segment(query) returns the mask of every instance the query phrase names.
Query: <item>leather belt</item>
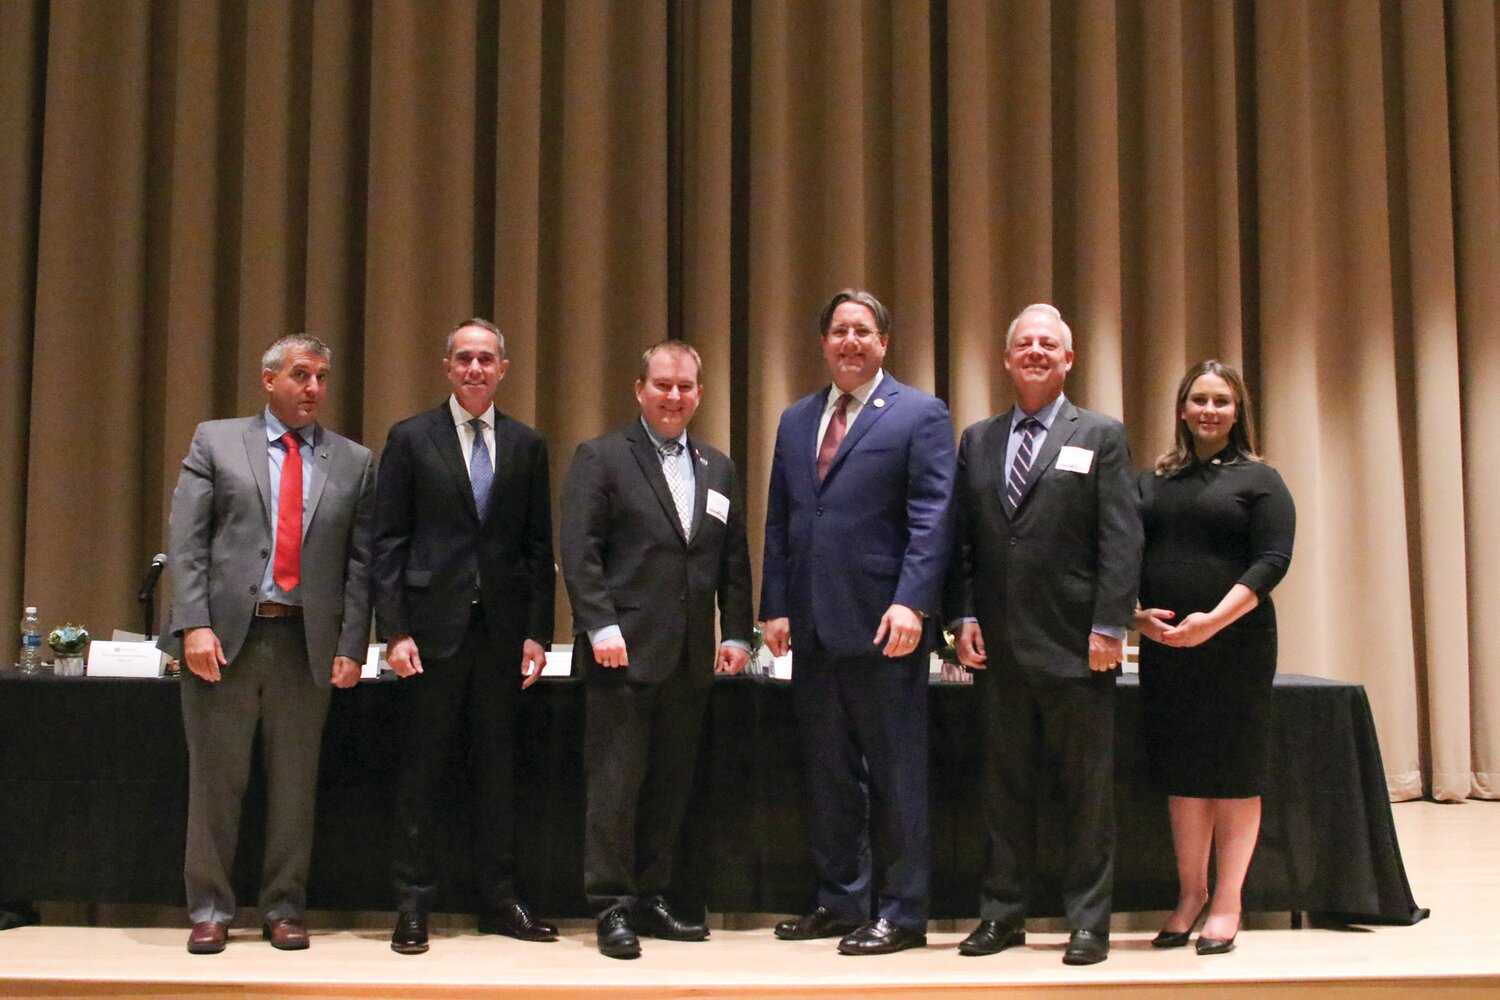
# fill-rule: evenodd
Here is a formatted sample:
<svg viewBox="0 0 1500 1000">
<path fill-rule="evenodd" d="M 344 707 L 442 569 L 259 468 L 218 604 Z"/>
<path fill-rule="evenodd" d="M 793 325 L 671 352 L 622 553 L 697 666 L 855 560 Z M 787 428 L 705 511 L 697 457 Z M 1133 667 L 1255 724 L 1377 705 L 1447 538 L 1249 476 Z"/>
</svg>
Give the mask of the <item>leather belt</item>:
<svg viewBox="0 0 1500 1000">
<path fill-rule="evenodd" d="M 260 602 L 255 607 L 255 618 L 300 618 L 303 614 L 302 606 L 285 604 L 274 602 Z"/>
</svg>

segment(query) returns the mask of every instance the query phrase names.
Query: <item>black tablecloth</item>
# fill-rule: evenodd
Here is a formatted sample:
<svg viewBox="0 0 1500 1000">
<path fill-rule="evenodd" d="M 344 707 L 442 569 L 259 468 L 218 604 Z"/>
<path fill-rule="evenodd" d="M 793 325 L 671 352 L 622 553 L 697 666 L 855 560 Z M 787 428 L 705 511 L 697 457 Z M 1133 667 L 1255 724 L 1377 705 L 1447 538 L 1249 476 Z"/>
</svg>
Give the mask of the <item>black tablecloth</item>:
<svg viewBox="0 0 1500 1000">
<path fill-rule="evenodd" d="M 186 800 L 185 751 L 176 681 L 27 678 L 8 673 L 0 684 L 0 899 L 179 904 Z M 1262 835 L 1243 895 L 1247 911 L 1310 911 L 1348 922 L 1411 923 L 1426 916 L 1413 899 L 1400 857 L 1368 700 L 1359 686 L 1287 674 L 1276 681 L 1273 788 L 1265 797 Z M 719 912 L 795 912 L 809 906 L 814 880 L 803 846 L 800 763 L 789 685 L 761 678 L 727 678 L 713 692 L 694 800 L 684 832 L 675 892 L 688 910 L 702 905 Z M 400 721 L 401 685 L 388 679 L 334 694 L 324 741 L 309 906 L 319 909 L 387 909 L 394 905 L 389 878 L 390 812 Z M 519 730 L 519 883 L 536 911 L 557 916 L 586 916 L 581 889 L 583 689 L 574 681 L 555 679 L 525 692 Z M 967 685 L 935 685 L 931 690 L 933 916 L 974 916 L 983 849 L 977 790 L 980 719 L 974 690 Z M 1165 800 L 1146 783 L 1136 679 L 1123 676 L 1120 683 L 1116 756 L 1119 835 L 1115 910 L 1168 909 L 1175 905 L 1176 885 Z M 469 836 L 461 784 L 455 776 L 439 853 L 446 866 L 442 909 L 471 910 L 476 901 L 467 884 Z M 242 904 L 254 904 L 262 841 L 263 779 L 257 765 L 247 800 L 235 879 Z M 1044 877 L 1032 914 L 1060 914 L 1055 878 Z M 1056 808 L 1048 808 L 1042 823 L 1059 825 Z"/>
</svg>

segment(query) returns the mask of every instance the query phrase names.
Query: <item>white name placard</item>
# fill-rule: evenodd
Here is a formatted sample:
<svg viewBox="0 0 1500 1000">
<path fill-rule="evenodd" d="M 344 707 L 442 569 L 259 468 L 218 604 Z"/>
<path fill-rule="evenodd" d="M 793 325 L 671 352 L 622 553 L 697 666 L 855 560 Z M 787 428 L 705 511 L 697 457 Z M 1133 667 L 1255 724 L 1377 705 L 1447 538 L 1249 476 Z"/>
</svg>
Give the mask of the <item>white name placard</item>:
<svg viewBox="0 0 1500 1000">
<path fill-rule="evenodd" d="M 546 652 L 546 660 L 542 673 L 542 677 L 571 677 L 572 668 L 573 644 L 554 643 L 550 651 Z"/>
<path fill-rule="evenodd" d="M 375 679 L 379 677 L 381 669 L 390 669 L 385 660 L 386 644 L 370 644 L 367 649 L 367 657 L 361 669 L 360 679 Z"/>
<path fill-rule="evenodd" d="M 113 641 L 95 640 L 90 645 L 85 675 L 95 677 L 123 677 L 152 678 L 164 676 L 167 657 L 152 641 Z"/>
</svg>

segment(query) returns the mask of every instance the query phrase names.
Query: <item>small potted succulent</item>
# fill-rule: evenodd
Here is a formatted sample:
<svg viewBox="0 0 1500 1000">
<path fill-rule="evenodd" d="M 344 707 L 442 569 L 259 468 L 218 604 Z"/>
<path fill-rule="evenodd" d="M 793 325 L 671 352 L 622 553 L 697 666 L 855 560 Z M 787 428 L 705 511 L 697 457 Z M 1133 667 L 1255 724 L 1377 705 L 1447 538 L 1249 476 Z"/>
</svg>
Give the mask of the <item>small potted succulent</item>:
<svg viewBox="0 0 1500 1000">
<path fill-rule="evenodd" d="M 80 625 L 66 624 L 53 629 L 48 636 L 48 643 L 55 656 L 54 675 L 70 677 L 82 676 L 84 672 L 84 656 L 90 637 L 87 629 Z"/>
</svg>

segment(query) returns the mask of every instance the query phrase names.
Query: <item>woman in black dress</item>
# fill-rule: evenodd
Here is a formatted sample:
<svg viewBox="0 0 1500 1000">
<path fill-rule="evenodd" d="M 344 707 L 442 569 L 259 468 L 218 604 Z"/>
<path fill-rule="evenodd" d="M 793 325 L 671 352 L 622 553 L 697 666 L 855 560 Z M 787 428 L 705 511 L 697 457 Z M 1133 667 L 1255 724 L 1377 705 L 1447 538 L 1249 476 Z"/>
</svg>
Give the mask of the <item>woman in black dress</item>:
<svg viewBox="0 0 1500 1000">
<path fill-rule="evenodd" d="M 1142 636 L 1139 659 L 1145 734 L 1151 780 L 1167 794 L 1179 882 L 1179 903 L 1152 944 L 1157 947 L 1183 947 L 1205 905 L 1209 913 L 1195 947 L 1200 955 L 1231 951 L 1240 921 L 1242 885 L 1259 833 L 1262 791 L 1268 773 L 1271 700 L 1277 645 L 1274 610 L 1268 594 L 1288 568 L 1294 532 L 1294 504 L 1280 476 L 1254 453 L 1249 396 L 1239 371 L 1214 359 L 1192 366 L 1178 387 L 1176 443 L 1139 481 L 1146 541 L 1136 625 Z M 1217 877 L 1211 902 L 1208 889 L 1209 857 L 1217 849 Z"/>
</svg>

